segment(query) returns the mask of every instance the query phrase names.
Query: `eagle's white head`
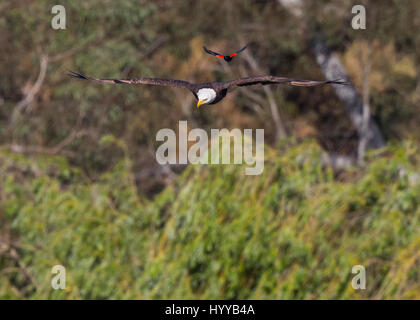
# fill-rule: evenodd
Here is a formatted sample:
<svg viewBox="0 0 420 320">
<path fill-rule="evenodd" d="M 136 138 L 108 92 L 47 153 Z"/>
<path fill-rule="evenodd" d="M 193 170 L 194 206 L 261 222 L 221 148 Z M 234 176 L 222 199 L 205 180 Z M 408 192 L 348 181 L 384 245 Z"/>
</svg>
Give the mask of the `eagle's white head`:
<svg viewBox="0 0 420 320">
<path fill-rule="evenodd" d="M 216 97 L 216 92 L 214 89 L 210 88 L 202 88 L 198 90 L 197 94 L 198 100 L 197 104 L 197 108 L 204 104 L 208 104 L 214 101 Z"/>
</svg>

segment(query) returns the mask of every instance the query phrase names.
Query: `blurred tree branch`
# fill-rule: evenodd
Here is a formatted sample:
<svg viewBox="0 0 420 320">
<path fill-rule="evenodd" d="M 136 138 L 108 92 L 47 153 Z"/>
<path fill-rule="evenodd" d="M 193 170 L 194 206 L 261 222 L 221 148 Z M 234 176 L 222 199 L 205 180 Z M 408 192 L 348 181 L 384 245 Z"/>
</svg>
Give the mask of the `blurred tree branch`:
<svg viewBox="0 0 420 320">
<path fill-rule="evenodd" d="M 53 147 L 35 146 L 31 145 L 27 146 L 22 145 L 12 142 L 12 144 L 6 146 L 12 151 L 18 153 L 44 153 L 52 155 L 56 155 L 57 154 L 62 153 L 66 155 L 72 155 L 72 153 L 67 151 L 66 152 L 62 152 L 64 148 L 72 142 L 77 138 L 79 138 L 88 134 L 88 131 L 81 129 L 81 124 L 83 119 L 85 115 L 84 111 L 80 110 L 76 124 L 67 137 Z"/>
<path fill-rule="evenodd" d="M 286 137 L 287 133 L 280 114 L 278 106 L 273 94 L 272 89 L 268 86 L 262 86 L 269 104 L 271 113 L 276 129 L 276 140 Z M 253 71 L 261 74 L 263 73 L 260 67 L 257 62 L 249 52 L 248 49 L 242 53 L 245 59 Z"/>
<path fill-rule="evenodd" d="M 371 118 L 370 111 L 365 100 L 362 99 L 353 85 L 344 86 L 332 85 L 339 99 L 342 101 L 349 116 L 358 133 L 361 144 L 359 151 L 371 148 L 379 148 L 385 146 L 385 141 L 375 121 Z M 350 79 L 338 56 L 330 50 L 325 41 L 323 35 L 316 31 L 312 36 L 311 43 L 312 49 L 315 55 L 317 62 L 325 76 L 329 80 L 340 79 Z M 278 0 L 280 4 L 296 17 L 301 19 L 304 12 L 303 7 L 305 3 L 301 0 Z M 369 99 L 369 93 L 364 99 Z M 365 86 L 368 86 L 367 81 Z"/>
<path fill-rule="evenodd" d="M 371 69 L 372 59 L 372 50 L 371 43 L 369 40 L 367 48 L 367 51 L 364 58 L 360 57 L 360 61 L 363 61 L 363 65 L 362 68 L 363 72 L 362 107 L 362 115 L 361 134 L 359 139 L 358 152 L 358 162 L 361 163 L 364 158 L 367 145 L 370 138 L 369 124 L 371 115 L 370 110 L 370 97 L 369 78 Z"/>
<path fill-rule="evenodd" d="M 370 113 L 366 115 L 369 119 L 366 129 L 363 127 L 364 121 L 364 113 L 363 108 L 364 102 L 353 85 L 343 86 L 333 85 L 335 91 L 340 100 L 342 101 L 359 135 L 359 139 L 366 139 L 365 145 L 364 149 L 371 148 L 379 148 L 384 146 L 385 142 L 383 136 L 374 120 L 370 118 Z M 341 78 L 344 79 L 349 79 L 348 75 L 344 67 L 341 63 L 337 55 L 331 52 L 327 46 L 321 35 L 318 34 L 313 37 L 313 48 L 317 61 L 321 68 L 326 78 L 330 80 Z"/>
<path fill-rule="evenodd" d="M 23 275 L 26 280 L 24 291 L 26 291 L 33 288 L 33 289 L 38 290 L 38 286 L 36 280 L 23 261 L 21 256 L 14 247 L 12 243 L 4 241 L 0 241 L 0 257 L 10 258 L 17 266 L 17 268 L 9 268 L 10 271 L 18 272 Z M 24 292 L 23 294 L 19 289 L 18 291 L 20 295 L 24 296 Z M 1 273 L 8 272 L 3 269 Z"/>
<path fill-rule="evenodd" d="M 22 100 L 17 103 L 14 109 L 11 117 L 9 126 L 12 127 L 16 122 L 21 113 L 25 111 L 26 108 L 30 107 L 39 91 L 40 90 L 45 79 L 48 62 L 48 56 L 45 54 L 40 54 L 40 64 L 39 73 L 37 79 L 33 85 L 28 89 L 23 87 L 24 96 Z"/>
</svg>

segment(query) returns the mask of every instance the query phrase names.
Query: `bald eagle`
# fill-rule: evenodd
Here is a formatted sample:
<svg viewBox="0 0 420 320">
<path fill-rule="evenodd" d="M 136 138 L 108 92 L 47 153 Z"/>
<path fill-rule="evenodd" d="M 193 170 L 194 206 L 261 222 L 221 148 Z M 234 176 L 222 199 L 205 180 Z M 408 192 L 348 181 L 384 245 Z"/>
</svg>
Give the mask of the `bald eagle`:
<svg viewBox="0 0 420 320">
<path fill-rule="evenodd" d="M 296 86 L 302 86 L 307 87 L 327 84 L 346 85 L 348 83 L 340 79 L 328 81 L 324 81 L 306 80 L 266 75 L 242 78 L 230 81 L 222 82 L 192 83 L 183 80 L 152 78 L 115 79 L 101 79 L 89 77 L 79 73 L 69 71 L 69 75 L 78 79 L 89 80 L 103 83 L 114 84 L 136 84 L 155 85 L 175 87 L 182 87 L 191 91 L 197 100 L 197 107 L 204 105 L 211 105 L 220 102 L 226 95 L 229 89 L 236 87 L 240 87 L 260 84 L 264 85 L 286 83 Z"/>
</svg>

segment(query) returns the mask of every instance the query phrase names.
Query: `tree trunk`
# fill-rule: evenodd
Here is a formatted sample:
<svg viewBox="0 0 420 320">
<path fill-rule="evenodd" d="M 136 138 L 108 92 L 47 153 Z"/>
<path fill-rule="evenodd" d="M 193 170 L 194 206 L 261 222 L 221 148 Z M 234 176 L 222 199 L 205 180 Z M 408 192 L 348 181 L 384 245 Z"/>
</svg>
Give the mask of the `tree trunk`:
<svg viewBox="0 0 420 320">
<path fill-rule="evenodd" d="M 366 141 L 365 147 L 368 149 L 371 148 L 379 148 L 385 145 L 384 139 L 377 125 L 371 117 L 369 120 L 365 131 L 363 127 L 363 102 L 361 97 L 358 93 L 353 85 L 333 85 L 335 92 L 344 105 L 358 133 L 360 139 L 365 139 Z M 339 79 L 349 79 L 349 78 L 344 67 L 341 63 L 337 55 L 330 51 L 322 37 L 320 35 L 316 35 L 312 41 L 312 46 L 317 62 L 320 66 L 325 76 L 328 80 Z"/>
<path fill-rule="evenodd" d="M 342 85 L 332 85 L 338 97 L 344 105 L 358 133 L 360 140 L 363 140 L 362 144 L 364 149 L 384 147 L 385 143 L 383 136 L 374 120 L 368 114 L 368 120 L 366 120 L 366 107 L 365 110 L 365 119 L 364 121 L 363 103 L 362 99 L 353 85 L 344 86 Z M 321 34 L 316 33 L 312 39 L 312 48 L 317 62 L 320 66 L 325 76 L 328 80 L 332 80 L 342 78 L 349 79 L 348 75 L 344 67 L 341 63 L 337 55 L 331 52 Z M 304 11 L 303 9 L 304 5 L 304 0 L 278 0 L 279 4 L 285 8 L 294 16 L 299 19 L 303 19 Z M 367 124 L 367 128 L 364 128 L 364 123 Z"/>
</svg>

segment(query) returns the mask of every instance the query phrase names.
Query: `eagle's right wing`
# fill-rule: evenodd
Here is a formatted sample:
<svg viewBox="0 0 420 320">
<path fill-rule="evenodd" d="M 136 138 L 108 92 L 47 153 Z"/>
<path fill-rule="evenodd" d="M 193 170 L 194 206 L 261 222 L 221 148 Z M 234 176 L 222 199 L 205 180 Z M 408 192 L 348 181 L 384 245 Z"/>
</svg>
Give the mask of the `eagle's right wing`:
<svg viewBox="0 0 420 320">
<path fill-rule="evenodd" d="M 143 78 L 121 79 L 115 79 L 111 78 L 107 79 L 102 79 L 89 77 L 79 73 L 69 71 L 69 75 L 76 78 L 85 80 L 89 80 L 103 83 L 114 84 L 136 84 L 155 85 L 175 87 L 186 87 L 188 88 L 192 85 L 189 82 L 181 80 L 170 79 L 152 78 Z"/>
</svg>

